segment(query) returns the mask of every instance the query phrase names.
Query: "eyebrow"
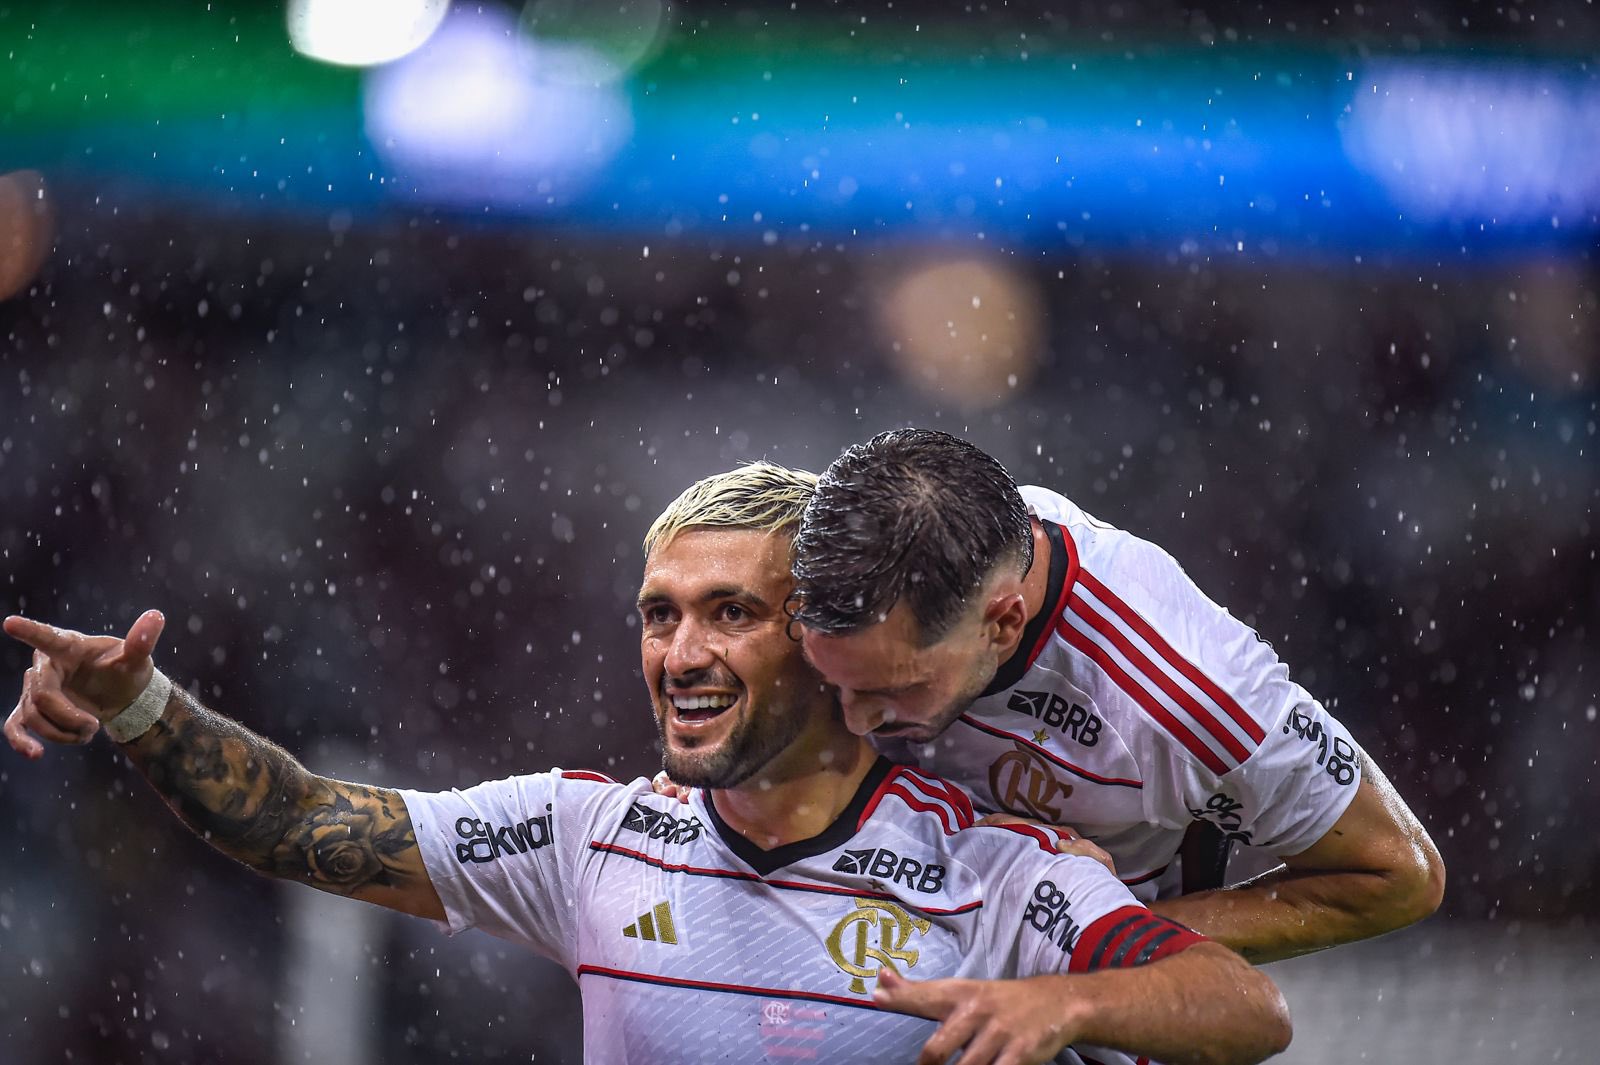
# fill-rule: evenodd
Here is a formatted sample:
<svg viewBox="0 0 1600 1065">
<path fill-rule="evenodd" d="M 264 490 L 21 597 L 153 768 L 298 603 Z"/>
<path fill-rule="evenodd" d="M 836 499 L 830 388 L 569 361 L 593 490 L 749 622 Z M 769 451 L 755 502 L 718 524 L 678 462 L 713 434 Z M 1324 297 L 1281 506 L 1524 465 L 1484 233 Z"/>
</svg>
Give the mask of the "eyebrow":
<svg viewBox="0 0 1600 1065">
<path fill-rule="evenodd" d="M 749 589 L 729 586 L 712 588 L 701 594 L 694 602 L 701 604 L 706 604 L 725 599 L 739 599 L 747 601 L 763 609 L 771 609 L 771 604 L 763 597 Z M 638 598 L 635 605 L 640 609 L 656 604 L 673 602 L 672 597 L 665 594 L 643 591 Z"/>
</svg>

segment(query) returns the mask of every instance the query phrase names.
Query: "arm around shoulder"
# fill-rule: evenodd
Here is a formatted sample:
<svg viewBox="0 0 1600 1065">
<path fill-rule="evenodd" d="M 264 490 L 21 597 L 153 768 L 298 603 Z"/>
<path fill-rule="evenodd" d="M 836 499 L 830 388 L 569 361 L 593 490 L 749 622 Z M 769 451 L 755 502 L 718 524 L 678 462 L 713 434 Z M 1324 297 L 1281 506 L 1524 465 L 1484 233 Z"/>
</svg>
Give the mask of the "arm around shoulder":
<svg viewBox="0 0 1600 1065">
<path fill-rule="evenodd" d="M 1158 901 L 1152 909 L 1185 924 L 1259 962 L 1295 956 L 1400 929 L 1431 915 L 1441 904 L 1445 882 L 1445 865 L 1431 838 L 1380 770 L 1364 754 L 1361 759 L 1362 778 L 1352 801 L 1327 832 L 1308 849 L 1284 859 L 1284 866 L 1237 886 Z"/>
</svg>

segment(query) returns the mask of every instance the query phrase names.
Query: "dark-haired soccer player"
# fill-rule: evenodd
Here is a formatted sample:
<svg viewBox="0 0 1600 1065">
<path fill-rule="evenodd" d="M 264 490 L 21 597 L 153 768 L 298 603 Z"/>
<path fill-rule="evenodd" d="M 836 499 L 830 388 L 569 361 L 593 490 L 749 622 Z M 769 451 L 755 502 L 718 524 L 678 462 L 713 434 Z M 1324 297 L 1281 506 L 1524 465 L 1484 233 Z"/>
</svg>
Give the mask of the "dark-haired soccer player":
<svg viewBox="0 0 1600 1065">
<path fill-rule="evenodd" d="M 898 761 L 927 769 L 970 789 L 982 806 L 1074 828 L 1110 853 L 1124 881 L 1157 909 L 1260 962 L 1296 955 L 1397 929 L 1436 910 L 1445 875 L 1439 854 L 1417 819 L 1340 723 L 1292 679 L 1268 643 L 1205 596 L 1160 547 L 1097 520 L 1067 499 L 1039 487 L 1017 487 L 1001 463 L 969 443 L 936 430 L 889 431 L 844 452 L 822 475 L 795 542 L 798 610 L 807 657 L 839 691 L 848 725 Z M 1236 887 L 1180 895 L 1180 846 L 1194 822 L 1207 822 L 1224 847 L 1238 841 L 1279 856 L 1283 865 Z M 1195 849 L 1183 850 L 1191 872 L 1201 863 Z"/>
<path fill-rule="evenodd" d="M 1273 983 L 1224 948 L 1147 909 L 1095 859 L 1060 855 L 1042 829 L 971 828 L 971 806 L 957 788 L 883 759 L 844 726 L 836 701 L 787 634 L 791 536 L 815 477 L 762 464 L 695 484 L 650 529 L 639 606 L 643 665 L 669 771 L 696 790 L 688 806 L 654 794 L 643 778 L 625 785 L 591 773 L 554 770 L 437 794 L 366 787 L 313 775 L 277 746 L 202 706 L 156 671 L 150 658 L 163 621 L 150 611 L 122 638 L 90 637 L 10 617 L 4 630 L 37 649 L 21 701 L 4 728 L 11 745 L 32 758 L 44 753 L 39 741 L 86 742 L 102 727 L 186 822 L 220 850 L 264 873 L 522 943 L 566 965 L 583 991 L 586 1059 L 606 1064 L 710 1061 L 945 1062 L 958 1050 L 965 1065 L 1057 1061 L 1130 1065 L 1140 1053 L 1174 1062 L 1253 1063 L 1288 1044 L 1288 1013 Z M 977 1014 L 969 1006 L 992 995 L 1005 1009 Z"/>
</svg>

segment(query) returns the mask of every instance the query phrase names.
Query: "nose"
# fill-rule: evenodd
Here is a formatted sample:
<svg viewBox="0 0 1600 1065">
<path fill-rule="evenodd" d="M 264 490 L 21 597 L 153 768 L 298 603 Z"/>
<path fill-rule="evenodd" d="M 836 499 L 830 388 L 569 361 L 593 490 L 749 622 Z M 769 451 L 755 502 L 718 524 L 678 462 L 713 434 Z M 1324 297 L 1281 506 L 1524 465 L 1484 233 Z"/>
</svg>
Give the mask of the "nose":
<svg viewBox="0 0 1600 1065">
<path fill-rule="evenodd" d="M 716 658 L 704 628 L 693 619 L 685 618 L 674 628 L 663 664 L 669 678 L 680 681 L 713 666 Z"/>
<path fill-rule="evenodd" d="M 872 732 L 884 722 L 885 714 L 881 700 L 863 697 L 841 689 L 840 700 L 845 722 L 849 730 L 855 735 L 864 736 Z"/>
</svg>

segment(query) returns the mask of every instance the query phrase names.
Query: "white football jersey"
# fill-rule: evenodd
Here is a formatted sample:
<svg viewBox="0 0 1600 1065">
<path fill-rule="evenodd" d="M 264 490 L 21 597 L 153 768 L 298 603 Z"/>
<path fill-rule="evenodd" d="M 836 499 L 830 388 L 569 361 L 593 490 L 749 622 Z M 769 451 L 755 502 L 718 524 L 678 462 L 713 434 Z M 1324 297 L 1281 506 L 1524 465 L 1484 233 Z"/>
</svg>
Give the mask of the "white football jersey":
<svg viewBox="0 0 1600 1065">
<path fill-rule="evenodd" d="M 1122 880 L 1144 901 L 1178 892 L 1177 851 L 1193 820 L 1211 821 L 1234 843 L 1280 856 L 1301 852 L 1319 840 L 1347 808 L 1359 784 L 1360 752 L 1347 730 L 1294 681 L 1269 644 L 1198 590 L 1171 555 L 1149 542 L 1103 523 L 1058 494 L 1030 485 L 1020 491 L 1052 543 L 1047 605 L 1030 623 L 1018 651 L 957 723 L 931 744 L 882 743 L 889 758 L 931 771 L 970 790 L 982 811 L 1004 811 L 1076 829 L 1112 854 Z"/>
<path fill-rule="evenodd" d="M 584 1008 L 586 1061 L 603 1062 L 913 1062 L 936 1024 L 876 1008 L 871 995 L 884 966 L 914 978 L 997 978 L 1142 965 L 1202 941 L 1202 937 L 1147 910 L 1096 861 L 1056 854 L 1052 837 L 1041 829 L 972 828 L 972 806 L 958 788 L 880 758 L 838 821 L 816 838 L 764 852 L 726 826 L 702 789 L 686 805 L 654 794 L 643 777 L 625 786 L 596 774 L 562 771 L 517 777 L 445 793 L 402 792 L 451 934 L 473 927 L 532 948 L 564 965 L 579 983 Z M 1085 1046 L 1064 1052 L 1060 1061 L 1130 1065 L 1133 1057 Z"/>
</svg>

